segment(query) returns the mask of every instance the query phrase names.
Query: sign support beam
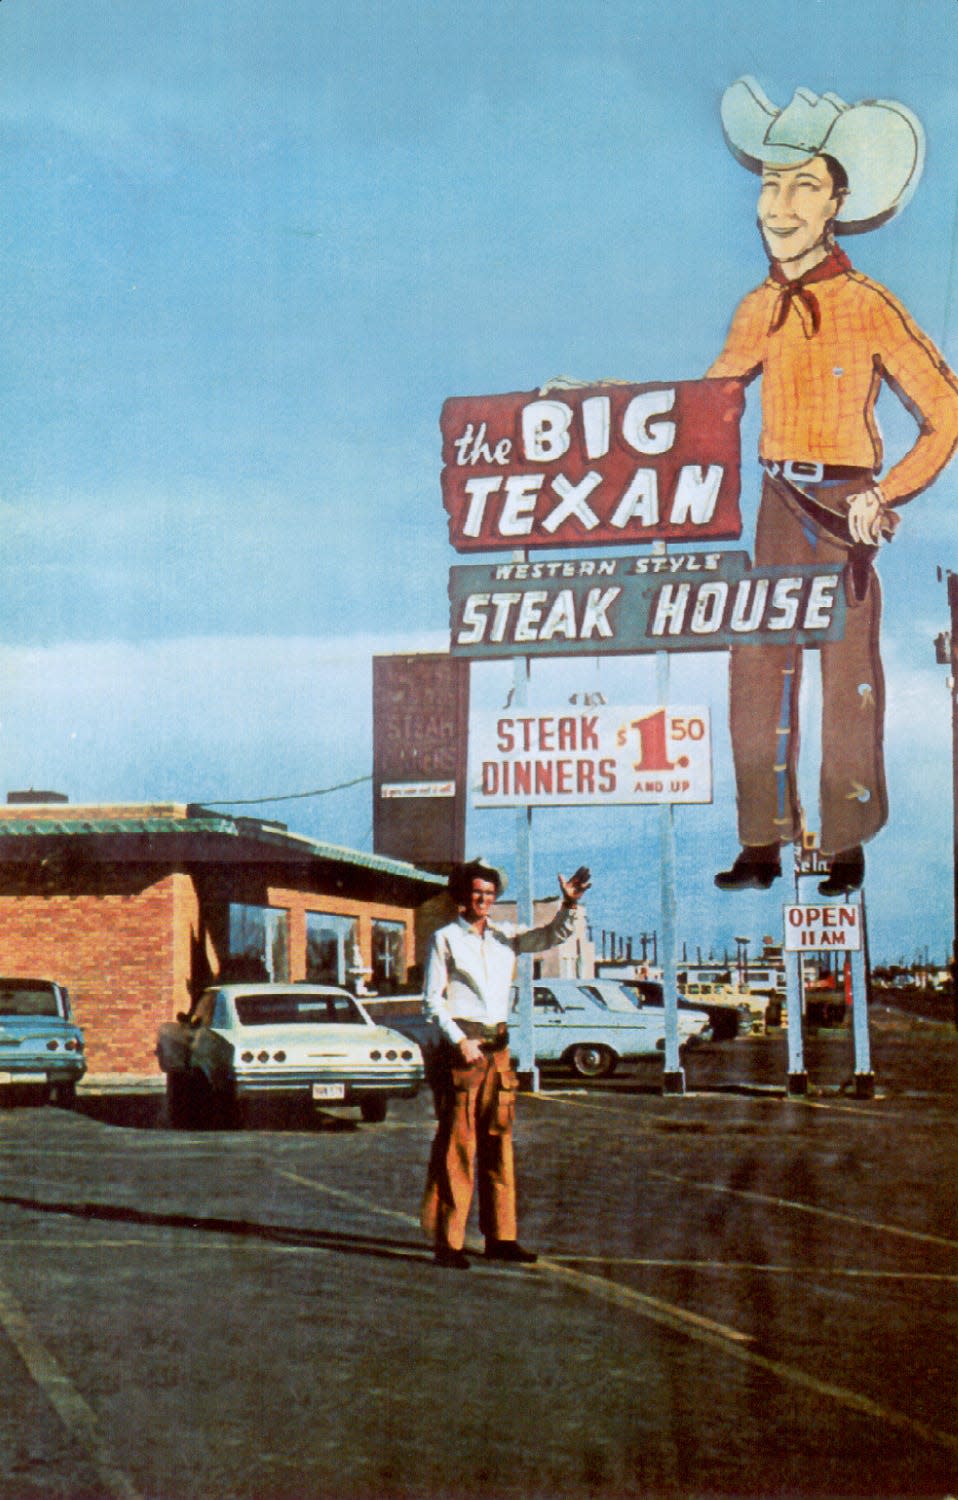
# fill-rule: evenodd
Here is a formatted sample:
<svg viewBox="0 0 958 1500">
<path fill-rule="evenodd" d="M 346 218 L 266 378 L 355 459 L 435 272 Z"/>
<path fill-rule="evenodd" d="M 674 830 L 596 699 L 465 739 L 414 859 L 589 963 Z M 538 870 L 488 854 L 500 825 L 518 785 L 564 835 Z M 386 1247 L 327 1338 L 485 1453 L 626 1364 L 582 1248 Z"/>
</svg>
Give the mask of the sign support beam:
<svg viewBox="0 0 958 1500">
<path fill-rule="evenodd" d="M 659 813 L 660 865 L 660 892 L 662 943 L 662 963 L 665 1042 L 663 1094 L 682 1095 L 686 1092 L 685 1072 L 680 1063 L 678 1030 L 675 847 L 674 817 L 672 803 L 661 805 Z M 670 660 L 669 651 L 656 652 L 656 677 L 657 697 L 663 708 L 668 703 L 670 684 Z M 662 555 L 666 550 L 665 543 L 659 543 L 654 550 Z"/>
<path fill-rule="evenodd" d="M 533 958 L 532 953 L 520 953 L 517 958 L 518 1022 L 517 1071 L 520 1089 L 537 1093 L 540 1080 L 535 1058 L 534 1027 Z M 534 873 L 532 827 L 532 805 L 526 805 L 516 808 L 516 921 L 521 928 L 534 926 Z M 527 657 L 515 657 L 513 666 L 513 701 L 517 708 L 528 707 L 531 660 Z"/>
<path fill-rule="evenodd" d="M 868 968 L 864 892 L 847 893 L 840 901 L 827 900 L 804 904 L 802 882 L 819 881 L 827 871 L 827 861 L 813 859 L 811 868 L 797 868 L 795 878 L 797 906 L 786 908 L 786 947 L 788 1023 L 788 1093 L 793 1096 L 808 1093 L 808 1081 L 803 1055 L 804 987 L 802 975 L 802 946 L 815 953 L 827 944 L 825 951 L 847 959 L 852 988 L 851 1019 L 854 1061 L 853 1066 L 855 1098 L 874 1098 L 874 1077 L 871 1065 L 868 1017 Z M 790 922 L 801 931 L 803 921 L 807 926 L 801 948 L 790 941 Z"/>
<path fill-rule="evenodd" d="M 874 1076 L 871 1065 L 868 1017 L 868 989 L 867 930 L 865 924 L 865 904 L 863 891 L 859 891 L 853 899 L 859 908 L 862 927 L 862 945 L 860 950 L 851 952 L 852 1012 L 852 1020 L 854 1044 L 854 1089 L 856 1098 L 874 1098 Z"/>
</svg>

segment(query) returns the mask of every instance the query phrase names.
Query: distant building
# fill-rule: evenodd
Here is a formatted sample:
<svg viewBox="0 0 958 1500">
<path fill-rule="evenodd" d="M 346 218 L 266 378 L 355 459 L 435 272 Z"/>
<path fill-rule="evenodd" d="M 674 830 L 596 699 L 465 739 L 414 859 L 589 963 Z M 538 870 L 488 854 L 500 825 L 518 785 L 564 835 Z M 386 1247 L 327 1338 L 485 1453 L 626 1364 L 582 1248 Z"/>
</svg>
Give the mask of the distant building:
<svg viewBox="0 0 958 1500">
<path fill-rule="evenodd" d="M 359 852 L 294 834 L 282 823 L 228 815 L 196 804 L 72 805 L 40 793 L 41 800 L 0 805 L 0 973 L 46 977 L 67 985 L 86 1035 L 89 1072 L 152 1072 L 156 1067 L 154 1045 L 157 1026 L 187 1008 L 207 983 L 219 979 L 320 980 L 391 991 L 401 986 L 417 962 L 417 909 L 445 886 L 445 879 L 400 860 Z"/>
<path fill-rule="evenodd" d="M 573 933 L 563 943 L 548 951 L 533 956 L 534 974 L 536 978 L 595 978 L 595 946 L 591 938 L 585 910 L 577 906 Z M 534 901 L 533 926 L 545 925 L 552 919 L 558 907 L 559 896 Z M 504 901 L 496 903 L 492 913 L 493 922 L 504 924 L 517 924 L 517 907 L 515 902 Z"/>
</svg>

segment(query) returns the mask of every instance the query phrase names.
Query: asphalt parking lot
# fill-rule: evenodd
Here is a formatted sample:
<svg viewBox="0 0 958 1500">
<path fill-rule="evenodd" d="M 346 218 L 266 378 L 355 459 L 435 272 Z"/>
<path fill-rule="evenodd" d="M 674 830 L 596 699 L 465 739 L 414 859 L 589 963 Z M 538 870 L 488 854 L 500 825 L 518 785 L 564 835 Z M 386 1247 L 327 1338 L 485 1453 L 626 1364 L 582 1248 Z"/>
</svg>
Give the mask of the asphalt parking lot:
<svg viewBox="0 0 958 1500">
<path fill-rule="evenodd" d="M 808 1039 L 809 1099 L 783 1097 L 784 1037 L 750 1039 L 701 1049 L 689 1059 L 686 1097 L 662 1097 L 652 1064 L 585 1087 L 557 1074 L 519 1104 L 522 1237 L 542 1254 L 534 1270 L 474 1265 L 465 1273 L 434 1268 L 415 1221 L 433 1123 L 428 1095 L 395 1105 L 383 1126 L 330 1116 L 268 1121 L 243 1132 L 174 1134 L 165 1127 L 158 1094 L 84 1094 L 78 1110 L 0 1109 L 0 1495 L 17 1500 L 56 1496 L 286 1500 L 438 1497 L 939 1496 L 958 1494 L 958 1207 L 955 1192 L 958 1037 L 954 1027 L 885 1011 L 872 1016 L 876 1098 L 858 1101 L 849 1091 L 850 1041 L 844 1034 Z"/>
</svg>

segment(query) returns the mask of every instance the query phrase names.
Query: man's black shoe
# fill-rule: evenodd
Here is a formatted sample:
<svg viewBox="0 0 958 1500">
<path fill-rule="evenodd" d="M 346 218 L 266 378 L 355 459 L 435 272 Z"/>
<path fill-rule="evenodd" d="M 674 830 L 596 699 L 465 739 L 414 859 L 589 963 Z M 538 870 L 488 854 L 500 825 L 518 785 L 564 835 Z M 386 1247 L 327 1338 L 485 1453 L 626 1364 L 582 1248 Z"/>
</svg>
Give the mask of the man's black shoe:
<svg viewBox="0 0 958 1500">
<path fill-rule="evenodd" d="M 830 863 L 829 876 L 819 884 L 818 889 L 823 896 L 834 896 L 843 895 L 860 888 L 864 879 L 865 867 L 864 854 L 861 844 L 834 855 Z"/>
<path fill-rule="evenodd" d="M 463 1250 L 458 1250 L 448 1246 L 438 1246 L 435 1252 L 434 1263 L 442 1267 L 464 1270 L 469 1268 L 470 1263 L 468 1257 Z"/>
<path fill-rule="evenodd" d="M 516 1240 L 486 1239 L 485 1258 L 491 1260 L 515 1264 L 534 1264 L 538 1258 L 536 1253 L 523 1249 Z"/>
<path fill-rule="evenodd" d="M 719 889 L 733 891 L 751 888 L 768 889 L 781 874 L 781 864 L 778 843 L 762 846 L 744 846 L 730 870 L 717 873 L 713 881 Z"/>
</svg>

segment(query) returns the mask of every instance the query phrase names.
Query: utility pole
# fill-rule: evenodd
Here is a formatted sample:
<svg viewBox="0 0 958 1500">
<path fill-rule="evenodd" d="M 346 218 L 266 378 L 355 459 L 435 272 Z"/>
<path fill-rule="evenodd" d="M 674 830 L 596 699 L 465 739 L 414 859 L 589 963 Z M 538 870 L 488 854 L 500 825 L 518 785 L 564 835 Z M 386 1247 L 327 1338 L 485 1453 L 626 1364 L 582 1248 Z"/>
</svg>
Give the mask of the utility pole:
<svg viewBox="0 0 958 1500">
<path fill-rule="evenodd" d="M 950 617 L 950 630 L 939 634 L 935 640 L 936 662 L 950 667 L 950 675 L 947 682 L 951 698 L 952 718 L 953 828 L 953 939 L 950 966 L 955 1024 L 958 1028 L 958 574 L 949 569 L 944 572 L 938 567 L 938 581 L 945 580 Z"/>
</svg>

